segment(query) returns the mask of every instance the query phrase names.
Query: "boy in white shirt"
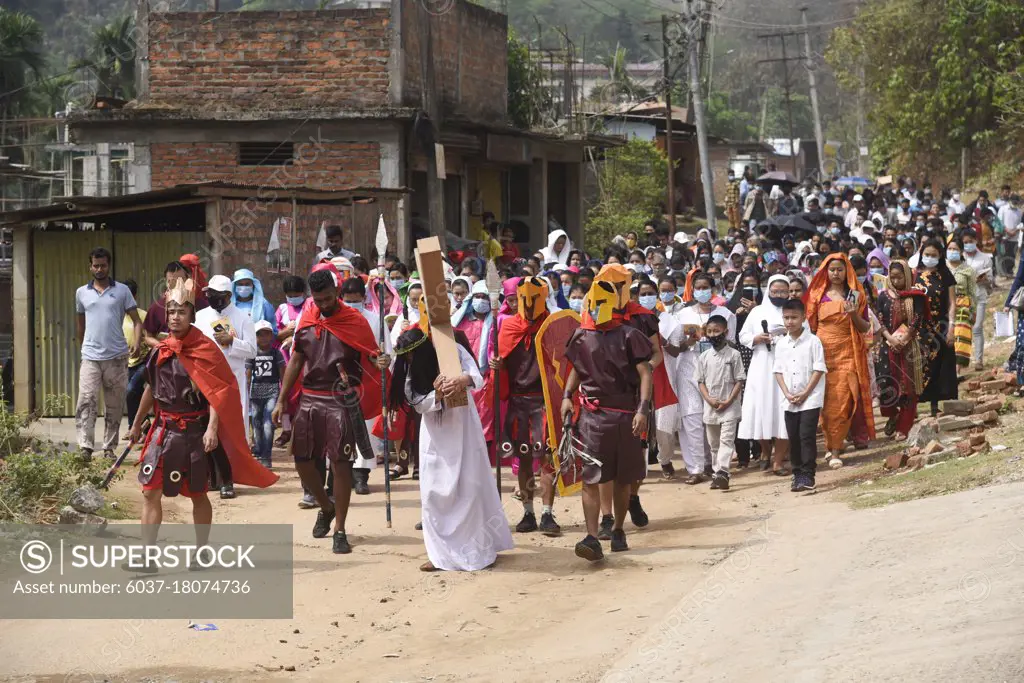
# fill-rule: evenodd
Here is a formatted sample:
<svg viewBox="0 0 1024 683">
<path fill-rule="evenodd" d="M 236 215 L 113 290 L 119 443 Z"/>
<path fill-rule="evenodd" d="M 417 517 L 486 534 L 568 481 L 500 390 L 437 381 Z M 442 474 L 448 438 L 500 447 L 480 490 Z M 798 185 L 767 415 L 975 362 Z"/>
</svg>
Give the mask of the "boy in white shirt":
<svg viewBox="0 0 1024 683">
<path fill-rule="evenodd" d="M 822 379 L 827 371 L 822 344 L 818 338 L 803 327 L 805 319 L 805 307 L 801 300 L 788 300 L 782 307 L 783 322 L 788 334 L 780 338 L 776 346 L 773 373 L 786 399 L 784 406 L 786 426 L 790 442 L 790 459 L 793 475 L 792 492 L 814 492 L 817 451 L 816 434 L 819 417 L 824 401 L 825 385 Z"/>
<path fill-rule="evenodd" d="M 741 414 L 739 398 L 746 377 L 740 353 L 727 343 L 728 320 L 721 315 L 712 315 L 707 322 L 705 335 L 710 345 L 698 358 L 694 377 L 704 401 L 703 418 L 707 439 L 711 447 L 713 463 L 712 489 L 729 490 L 729 465 L 734 450 L 735 438 Z"/>
</svg>

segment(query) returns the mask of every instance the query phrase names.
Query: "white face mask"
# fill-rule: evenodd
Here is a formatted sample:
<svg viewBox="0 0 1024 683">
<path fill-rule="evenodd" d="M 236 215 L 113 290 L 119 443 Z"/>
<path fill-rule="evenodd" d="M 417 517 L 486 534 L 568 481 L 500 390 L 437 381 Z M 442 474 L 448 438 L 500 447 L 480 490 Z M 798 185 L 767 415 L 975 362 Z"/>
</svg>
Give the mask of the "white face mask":
<svg viewBox="0 0 1024 683">
<path fill-rule="evenodd" d="M 927 268 L 933 268 L 937 266 L 939 262 L 939 258 L 932 256 L 922 256 L 921 263 Z"/>
</svg>

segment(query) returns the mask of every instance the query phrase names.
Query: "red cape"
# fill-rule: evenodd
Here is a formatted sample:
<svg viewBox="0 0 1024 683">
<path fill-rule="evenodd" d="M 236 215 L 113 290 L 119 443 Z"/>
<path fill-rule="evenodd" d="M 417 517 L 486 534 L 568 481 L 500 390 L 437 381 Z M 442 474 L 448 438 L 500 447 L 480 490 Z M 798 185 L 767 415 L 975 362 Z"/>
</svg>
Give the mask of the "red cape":
<svg viewBox="0 0 1024 683">
<path fill-rule="evenodd" d="M 375 336 L 367 321 L 360 312 L 339 302 L 338 310 L 330 317 L 324 318 L 310 296 L 306 301 L 300 314 L 301 318 L 296 333 L 308 327 L 316 327 L 315 334 L 318 339 L 325 330 L 347 345 L 360 352 L 360 361 L 363 372 L 363 383 L 360 388 L 361 404 L 364 418 L 368 420 L 381 414 L 382 404 L 381 371 L 370 359 L 381 353 Z"/>
<path fill-rule="evenodd" d="M 518 315 L 509 317 L 502 321 L 498 338 L 498 353 L 501 359 L 506 359 L 521 341 L 526 340 L 527 349 L 529 349 L 533 339 L 542 324 L 547 318 L 550 313 L 546 312 L 532 323 L 526 321 Z"/>
<path fill-rule="evenodd" d="M 225 451 L 231 466 L 233 483 L 261 488 L 265 488 L 278 481 L 279 476 L 264 467 L 253 457 L 249 448 L 242 416 L 240 392 L 236 379 L 223 353 L 216 343 L 193 326 L 182 340 L 170 335 L 157 348 L 159 365 L 176 356 L 218 415 L 218 438 Z"/>
</svg>

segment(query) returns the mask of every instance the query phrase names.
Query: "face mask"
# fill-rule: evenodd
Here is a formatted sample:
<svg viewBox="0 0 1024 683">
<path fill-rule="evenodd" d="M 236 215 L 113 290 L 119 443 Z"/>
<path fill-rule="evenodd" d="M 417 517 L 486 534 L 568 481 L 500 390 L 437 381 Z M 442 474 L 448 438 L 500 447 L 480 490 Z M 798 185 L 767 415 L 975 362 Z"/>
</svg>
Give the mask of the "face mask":
<svg viewBox="0 0 1024 683">
<path fill-rule="evenodd" d="M 400 289 L 406 283 L 405 279 L 397 278 L 390 281 L 392 286 L 397 289 Z"/>
<path fill-rule="evenodd" d="M 713 253 L 713 261 L 716 263 L 721 263 L 725 261 L 726 257 L 725 253 L 718 252 Z"/>
<path fill-rule="evenodd" d="M 720 349 L 726 342 L 724 333 L 719 335 L 708 335 L 707 338 L 708 342 L 716 349 Z"/>
<path fill-rule="evenodd" d="M 955 263 L 961 261 L 961 256 L 959 251 L 951 250 L 947 250 L 946 256 L 948 261 Z"/>
<path fill-rule="evenodd" d="M 964 243 L 964 251 L 969 254 L 976 253 L 977 249 L 977 243 Z"/>
<path fill-rule="evenodd" d="M 922 256 L 921 263 L 927 268 L 933 268 L 937 266 L 939 262 L 938 257 L 928 256 Z"/>
<path fill-rule="evenodd" d="M 239 285 L 235 287 L 235 292 L 236 296 L 240 299 L 249 299 L 252 295 L 254 290 L 254 286 L 245 286 Z"/>
<path fill-rule="evenodd" d="M 215 311 L 221 312 L 225 309 L 230 302 L 230 298 L 225 296 L 220 296 L 220 297 L 209 300 L 210 305 Z"/>
<path fill-rule="evenodd" d="M 582 312 L 583 299 L 570 299 L 568 303 L 569 303 L 570 309 L 578 313 Z"/>
<path fill-rule="evenodd" d="M 572 286 L 567 284 L 562 284 L 561 287 L 561 291 L 563 296 L 567 298 L 569 296 Z"/>
<path fill-rule="evenodd" d="M 670 304 L 674 302 L 676 296 L 676 292 L 663 292 L 659 294 L 661 300 L 665 305 Z"/>
<path fill-rule="evenodd" d="M 878 275 L 880 276 L 885 274 L 883 268 L 870 268 L 869 271 L 869 275 L 872 276 Z"/>
<path fill-rule="evenodd" d="M 837 227 L 832 227 L 828 230 L 834 235 L 839 235 L 841 232 L 841 228 Z"/>
<path fill-rule="evenodd" d="M 654 310 L 657 302 L 657 298 L 656 295 L 643 295 L 645 296 L 640 296 L 638 300 L 640 305 L 649 310 Z"/>
<path fill-rule="evenodd" d="M 626 239 L 626 244 L 629 249 L 632 249 L 636 247 L 637 241 L 638 240 L 632 239 Z"/>
<path fill-rule="evenodd" d="M 925 227 L 926 223 L 923 221 L 917 221 L 915 224 L 918 229 L 921 229 Z"/>
<path fill-rule="evenodd" d="M 483 314 L 487 314 L 490 310 L 490 301 L 487 299 L 482 299 L 474 298 L 472 303 L 473 309 L 476 313 Z"/>
<path fill-rule="evenodd" d="M 676 294 L 680 299 L 684 299 L 685 288 L 681 288 L 676 290 Z"/>
<path fill-rule="evenodd" d="M 362 312 L 365 308 L 365 302 L 361 301 L 357 302 L 348 303 L 350 302 L 345 302 L 347 306 L 358 311 Z"/>
<path fill-rule="evenodd" d="M 883 254 L 884 252 L 886 256 L 891 256 L 892 252 L 892 248 L 891 246 L 887 246 L 883 248 Z"/>
<path fill-rule="evenodd" d="M 705 290 L 694 290 L 693 294 L 695 300 L 699 303 L 704 304 L 709 303 L 713 295 L 712 290 L 707 289 Z"/>
<path fill-rule="evenodd" d="M 781 297 L 769 296 L 769 300 L 771 304 L 775 306 L 780 307 L 788 301 L 790 297 L 786 296 Z"/>
<path fill-rule="evenodd" d="M 418 307 L 414 307 L 410 305 L 409 308 L 409 322 L 415 324 L 419 322 L 420 318 L 420 312 Z"/>
</svg>

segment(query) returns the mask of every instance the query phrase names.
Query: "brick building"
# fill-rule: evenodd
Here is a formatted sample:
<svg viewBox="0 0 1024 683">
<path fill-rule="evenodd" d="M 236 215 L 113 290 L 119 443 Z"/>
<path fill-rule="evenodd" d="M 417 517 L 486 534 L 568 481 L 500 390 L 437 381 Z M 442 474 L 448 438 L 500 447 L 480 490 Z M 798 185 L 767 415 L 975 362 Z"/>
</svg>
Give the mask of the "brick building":
<svg viewBox="0 0 1024 683">
<path fill-rule="evenodd" d="M 507 17 L 463 0 L 453 0 L 444 13 L 426 13 L 416 0 L 395 0 L 386 8 L 332 10 L 150 13 L 148 0 L 139 0 L 137 16 L 138 45 L 137 100 L 118 110 L 92 111 L 71 118 L 72 136 L 79 142 L 133 142 L 133 172 L 138 193 L 194 183 L 223 182 L 254 186 L 254 197 L 238 204 L 244 223 L 232 215 L 220 216 L 220 231 L 232 231 L 242 248 L 212 255 L 212 270 L 226 272 L 243 265 L 262 264 L 276 212 L 267 195 L 286 200 L 289 188 L 336 190 L 358 187 L 410 188 L 412 192 L 384 213 L 400 258 L 409 259 L 415 232 L 426 228 L 428 158 L 414 132 L 414 119 L 422 107 L 422 46 L 429 30 L 435 88 L 444 117 L 439 140 L 445 151 L 444 197 L 446 230 L 457 235 L 476 239 L 484 211 L 517 225 L 517 240 L 534 249 L 545 243 L 549 218 L 554 218 L 578 240 L 582 238 L 581 168 L 584 143 L 578 139 L 521 132 L 507 125 L 506 64 Z M 350 247 L 369 255 L 377 216 L 360 221 L 313 212 L 296 220 L 297 265 L 311 262 L 322 221 L 341 221 Z"/>
</svg>

